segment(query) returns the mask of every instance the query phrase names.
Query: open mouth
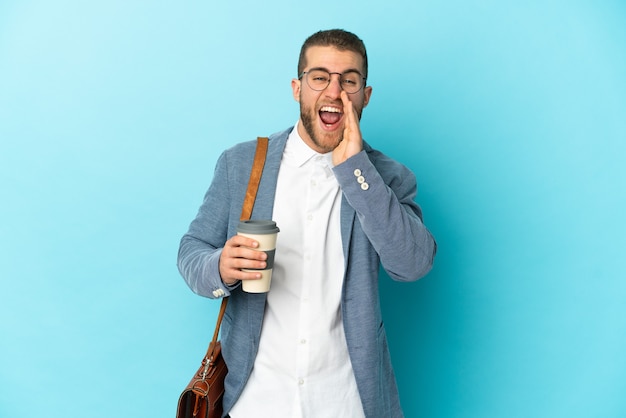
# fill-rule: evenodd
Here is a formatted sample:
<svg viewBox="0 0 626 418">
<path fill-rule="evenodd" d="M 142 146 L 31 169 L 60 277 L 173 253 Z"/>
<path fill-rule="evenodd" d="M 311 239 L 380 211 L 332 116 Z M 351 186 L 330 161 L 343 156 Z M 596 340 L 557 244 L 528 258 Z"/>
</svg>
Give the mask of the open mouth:
<svg viewBox="0 0 626 418">
<path fill-rule="evenodd" d="M 343 114 L 342 110 L 340 108 L 332 106 L 324 106 L 319 110 L 319 115 L 320 119 L 325 126 L 329 128 L 333 127 L 341 121 Z"/>
</svg>

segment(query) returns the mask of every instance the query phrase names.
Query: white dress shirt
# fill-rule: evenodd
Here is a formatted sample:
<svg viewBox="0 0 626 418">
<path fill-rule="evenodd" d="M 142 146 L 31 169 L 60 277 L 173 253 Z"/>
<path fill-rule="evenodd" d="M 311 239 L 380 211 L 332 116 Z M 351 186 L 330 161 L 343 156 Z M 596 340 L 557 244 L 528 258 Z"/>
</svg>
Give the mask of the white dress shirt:
<svg viewBox="0 0 626 418">
<path fill-rule="evenodd" d="M 242 394 L 230 413 L 232 418 L 270 418 L 280 417 L 303 418 L 360 418 L 364 415 L 346 344 L 341 312 L 341 300 L 344 270 L 344 260 L 340 230 L 341 191 L 332 171 L 332 154 L 319 154 L 306 145 L 298 134 L 296 125 L 288 138 L 279 170 L 273 216 L 279 228 L 272 282 L 268 295 L 259 348 L 251 375 Z"/>
</svg>

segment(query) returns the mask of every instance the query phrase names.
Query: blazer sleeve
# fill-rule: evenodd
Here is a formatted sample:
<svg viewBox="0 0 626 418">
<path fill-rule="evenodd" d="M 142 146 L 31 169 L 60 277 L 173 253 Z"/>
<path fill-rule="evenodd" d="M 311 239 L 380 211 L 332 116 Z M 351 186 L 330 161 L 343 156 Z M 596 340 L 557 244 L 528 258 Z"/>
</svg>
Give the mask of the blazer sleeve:
<svg viewBox="0 0 626 418">
<path fill-rule="evenodd" d="M 426 275 L 432 267 L 437 247 L 435 240 L 423 223 L 421 210 L 415 201 L 417 190 L 416 178 L 410 170 L 401 164 L 368 147 L 364 150 L 334 168 L 335 175 L 346 199 L 355 211 L 363 230 L 380 258 L 382 266 L 395 281 L 414 281 Z"/>
<path fill-rule="evenodd" d="M 228 234 L 230 200 L 228 166 L 228 155 L 225 151 L 218 160 L 211 185 L 206 193 L 197 215 L 191 223 L 187 233 L 182 237 L 179 248 L 177 264 L 179 271 L 192 291 L 200 295 L 211 298 L 217 298 L 228 296 L 230 288 L 222 282 L 219 271 L 219 259 Z"/>
</svg>

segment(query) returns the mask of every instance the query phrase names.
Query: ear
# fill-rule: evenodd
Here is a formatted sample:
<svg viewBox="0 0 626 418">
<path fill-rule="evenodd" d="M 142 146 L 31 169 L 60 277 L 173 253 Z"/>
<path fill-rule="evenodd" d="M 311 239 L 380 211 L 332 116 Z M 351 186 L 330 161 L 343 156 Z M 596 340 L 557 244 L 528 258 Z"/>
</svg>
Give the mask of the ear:
<svg viewBox="0 0 626 418">
<path fill-rule="evenodd" d="M 296 79 L 292 79 L 291 84 L 294 99 L 298 102 L 300 102 L 301 81 L 301 80 Z"/>
<path fill-rule="evenodd" d="M 364 99 L 363 108 L 364 108 L 368 105 L 372 92 L 372 87 L 370 86 L 366 86 L 364 89 Z"/>
</svg>

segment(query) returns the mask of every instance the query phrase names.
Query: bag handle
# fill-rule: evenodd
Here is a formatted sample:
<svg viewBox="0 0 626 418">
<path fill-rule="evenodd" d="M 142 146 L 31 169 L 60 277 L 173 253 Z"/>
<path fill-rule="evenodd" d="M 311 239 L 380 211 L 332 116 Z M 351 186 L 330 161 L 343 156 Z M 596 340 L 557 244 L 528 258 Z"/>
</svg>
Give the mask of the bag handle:
<svg viewBox="0 0 626 418">
<path fill-rule="evenodd" d="M 242 209 L 240 220 L 247 220 L 250 218 L 255 201 L 257 192 L 264 166 L 268 147 L 268 137 L 257 137 L 257 144 L 251 172 Z M 213 337 L 209 346 L 206 357 L 209 363 L 212 362 L 213 353 L 218 339 L 219 331 L 228 301 L 226 296 L 222 301 Z"/>
</svg>

